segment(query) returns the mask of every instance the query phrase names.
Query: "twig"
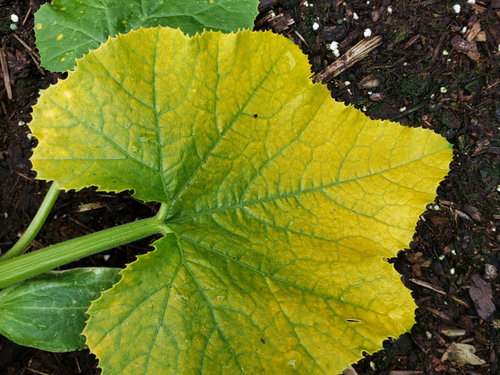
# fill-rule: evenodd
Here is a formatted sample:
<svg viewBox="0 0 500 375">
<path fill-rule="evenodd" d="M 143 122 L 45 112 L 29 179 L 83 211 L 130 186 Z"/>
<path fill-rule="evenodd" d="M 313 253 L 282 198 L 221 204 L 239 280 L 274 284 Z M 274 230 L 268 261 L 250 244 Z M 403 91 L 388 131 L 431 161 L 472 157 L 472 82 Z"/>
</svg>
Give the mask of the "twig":
<svg viewBox="0 0 500 375">
<path fill-rule="evenodd" d="M 295 30 L 293 30 L 294 32 L 304 44 L 308 49 L 309 47 L 309 46 L 307 42 L 301 34 Z"/>
<path fill-rule="evenodd" d="M 447 293 L 443 290 L 442 289 L 427 282 L 423 281 L 413 278 L 410 279 L 410 281 L 418 285 L 432 290 L 438 293 L 443 295 L 447 295 Z"/>
<path fill-rule="evenodd" d="M 459 304 L 467 308 L 470 308 L 470 305 L 464 301 L 455 296 L 451 296 L 452 300 L 453 300 Z"/>
<path fill-rule="evenodd" d="M 38 62 L 38 59 L 39 61 L 40 57 L 36 51 L 35 51 L 28 45 L 19 37 L 14 33 L 13 34 L 13 35 L 19 42 L 21 44 L 26 48 L 37 68 L 41 73 L 43 75 L 45 75 L 45 72 L 41 67 Z"/>
<path fill-rule="evenodd" d="M 372 37 L 363 39 L 345 53 L 331 64 L 326 67 L 320 72 L 313 76 L 313 82 L 324 82 L 326 78 L 332 75 L 332 78 L 337 76 L 347 69 L 363 59 L 374 49 L 381 45 L 382 41 L 382 36 L 374 36 Z"/>
<path fill-rule="evenodd" d="M 12 91 L 10 83 L 10 79 L 9 74 L 7 62 L 5 57 L 5 53 L 4 48 L 0 48 L 0 62 L 3 73 L 3 77 L 4 83 L 7 93 L 8 99 L 12 101 Z"/>
<path fill-rule="evenodd" d="M 26 14 L 22 22 L 21 26 L 24 26 L 32 10 L 32 5 L 30 1 L 30 5 Z"/>
<path fill-rule="evenodd" d="M 13 34 L 14 38 L 18 40 L 29 52 L 34 54 L 38 59 L 39 57 L 39 56 L 37 52 L 36 52 L 27 44 L 17 35 L 14 32 Z"/>
<path fill-rule="evenodd" d="M 399 119 L 408 115 L 411 113 L 416 111 L 422 108 L 428 104 L 429 103 L 423 102 L 425 103 L 420 103 L 420 104 L 401 113 L 400 113 L 390 119 L 393 121 L 399 120 Z"/>
<path fill-rule="evenodd" d="M 430 312 L 436 316 L 444 320 L 451 322 L 451 318 L 449 316 L 442 312 L 436 309 L 432 308 L 428 306 L 424 306 L 420 309 L 426 310 Z"/>
</svg>

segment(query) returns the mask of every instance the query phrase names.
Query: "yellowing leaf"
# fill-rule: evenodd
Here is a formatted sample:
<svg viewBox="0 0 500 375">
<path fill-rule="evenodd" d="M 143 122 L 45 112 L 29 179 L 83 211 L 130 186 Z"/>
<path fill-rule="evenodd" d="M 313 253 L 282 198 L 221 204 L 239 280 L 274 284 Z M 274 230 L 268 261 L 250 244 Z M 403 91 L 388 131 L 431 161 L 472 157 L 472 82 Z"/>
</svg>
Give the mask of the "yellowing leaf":
<svg viewBox="0 0 500 375">
<path fill-rule="evenodd" d="M 385 261 L 410 242 L 418 215 L 434 197 L 436 186 L 446 173 L 452 153 L 445 139 L 427 130 L 403 127 L 394 123 L 371 120 L 358 111 L 334 101 L 324 86 L 310 83 L 308 59 L 289 41 L 275 34 L 244 32 L 228 35 L 210 32 L 190 38 L 175 30 L 160 28 L 136 31 L 112 40 L 83 58 L 68 79 L 45 91 L 35 109 L 32 130 L 40 142 L 32 159 L 40 178 L 55 179 L 62 188 L 79 188 L 94 184 L 105 190 L 133 189 L 139 199 L 162 201 L 169 208 L 165 220 L 166 236 L 155 243 L 157 250 L 142 256 L 122 272 L 122 280 L 91 305 L 85 335 L 105 374 L 223 373 L 228 374 L 336 374 L 361 357 L 362 351 L 377 351 L 386 337 L 400 335 L 413 325 L 414 302 L 390 264 Z"/>
</svg>

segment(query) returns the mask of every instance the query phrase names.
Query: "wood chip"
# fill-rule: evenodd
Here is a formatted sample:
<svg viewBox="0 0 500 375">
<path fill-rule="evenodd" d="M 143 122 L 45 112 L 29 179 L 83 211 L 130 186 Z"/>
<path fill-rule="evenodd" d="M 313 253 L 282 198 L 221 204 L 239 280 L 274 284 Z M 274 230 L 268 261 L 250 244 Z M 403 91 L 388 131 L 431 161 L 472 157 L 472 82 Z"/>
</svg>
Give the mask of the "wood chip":
<svg viewBox="0 0 500 375">
<path fill-rule="evenodd" d="M 363 59 L 374 49 L 381 45 L 382 41 L 382 36 L 372 36 L 372 37 L 363 39 L 332 63 L 317 74 L 313 76 L 313 82 L 324 82 L 328 77 L 332 76 L 332 78 L 337 76 L 347 69 Z"/>
<path fill-rule="evenodd" d="M 478 20 L 476 21 L 475 21 L 465 34 L 465 39 L 470 43 L 474 42 L 481 29 L 480 21 Z"/>
<path fill-rule="evenodd" d="M 288 29 L 288 27 L 292 25 L 295 21 L 289 16 L 284 14 L 285 13 L 281 13 L 276 16 L 271 18 L 268 20 L 268 24 L 272 27 L 273 31 L 277 32 L 281 32 Z"/>
<path fill-rule="evenodd" d="M 104 202 L 91 202 L 93 203 L 80 204 L 77 209 L 76 212 L 84 212 L 99 209 L 106 206 L 106 203 Z"/>
<path fill-rule="evenodd" d="M 343 371 L 342 375 L 358 375 L 358 374 L 352 366 L 350 366 L 350 367 Z"/>
<path fill-rule="evenodd" d="M 347 31 L 347 27 L 343 23 L 342 25 L 330 26 L 325 27 L 320 31 L 319 36 L 320 40 L 325 42 L 329 42 L 342 40 L 345 36 Z"/>
<path fill-rule="evenodd" d="M 469 292 L 470 296 L 474 303 L 477 312 L 480 318 L 487 321 L 491 321 L 493 319 L 496 308 L 493 302 L 493 294 L 492 289 L 490 284 L 482 279 L 478 274 L 471 275 L 471 280 L 474 284 L 470 287 Z"/>
<path fill-rule="evenodd" d="M 7 94 L 8 100 L 12 100 L 13 96 L 12 95 L 12 89 L 10 84 L 10 80 L 8 66 L 6 59 L 5 54 L 4 48 L 0 48 L 0 62 L 3 73 L 4 86 L 5 86 Z"/>
<path fill-rule="evenodd" d="M 460 365 L 466 365 L 464 364 L 475 365 L 481 365 L 486 363 L 485 361 L 474 354 L 476 350 L 474 346 L 466 344 L 452 342 L 440 360 L 443 362 L 447 360 L 454 362 Z"/>
<path fill-rule="evenodd" d="M 459 329 L 449 328 L 443 327 L 445 328 L 441 328 L 441 333 L 446 336 L 449 337 L 457 337 L 462 336 L 466 334 L 466 331 L 463 329 Z"/>
</svg>

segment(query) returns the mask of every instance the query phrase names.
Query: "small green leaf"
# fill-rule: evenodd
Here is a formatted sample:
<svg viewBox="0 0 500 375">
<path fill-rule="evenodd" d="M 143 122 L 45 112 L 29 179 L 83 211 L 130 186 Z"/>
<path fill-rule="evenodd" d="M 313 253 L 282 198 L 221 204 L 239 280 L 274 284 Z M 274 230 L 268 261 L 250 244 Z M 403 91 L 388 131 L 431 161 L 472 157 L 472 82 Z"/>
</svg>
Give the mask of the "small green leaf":
<svg viewBox="0 0 500 375">
<path fill-rule="evenodd" d="M 252 29 L 257 15 L 258 0 L 126 0 L 88 0 L 84 1 L 66 0 L 55 0 L 50 4 L 44 4 L 35 15 L 35 31 L 38 48 L 40 52 L 42 66 L 53 71 L 68 71 L 76 65 L 75 59 L 81 57 L 89 51 L 96 48 L 110 37 L 141 27 L 167 26 L 180 29 L 190 35 L 201 33 L 204 29 L 231 32 L 246 28 Z"/>
<path fill-rule="evenodd" d="M 48 351 L 63 352 L 81 349 L 85 346 L 85 339 L 81 334 L 88 316 L 86 312 L 92 300 L 98 297 L 102 291 L 111 287 L 115 282 L 119 280 L 118 269 L 110 268 L 82 268 L 64 271 L 48 272 L 36 277 L 0 290 L 0 333 L 18 344 Z"/>
<path fill-rule="evenodd" d="M 363 351 L 377 351 L 386 337 L 400 335 L 413 325 L 415 303 L 392 266 L 385 261 L 410 243 L 417 218 L 427 203 L 434 199 L 436 187 L 447 172 L 452 153 L 447 141 L 428 130 L 404 127 L 392 122 L 371 120 L 361 112 L 334 101 L 325 86 L 311 83 L 308 60 L 292 42 L 271 33 L 242 32 L 232 35 L 210 32 L 191 38 L 174 29 L 158 28 L 135 31 L 111 40 L 79 61 L 68 79 L 43 92 L 33 114 L 32 131 L 40 141 L 31 161 L 41 178 L 56 180 L 64 189 L 79 188 L 94 184 L 105 190 L 133 189 L 139 199 L 163 202 L 169 208 L 164 222 L 170 233 L 156 243 L 156 250 L 142 256 L 121 273 L 124 278 L 92 304 L 85 333 L 89 347 L 98 357 L 105 374 L 275 373 L 336 374 L 361 357 Z"/>
</svg>

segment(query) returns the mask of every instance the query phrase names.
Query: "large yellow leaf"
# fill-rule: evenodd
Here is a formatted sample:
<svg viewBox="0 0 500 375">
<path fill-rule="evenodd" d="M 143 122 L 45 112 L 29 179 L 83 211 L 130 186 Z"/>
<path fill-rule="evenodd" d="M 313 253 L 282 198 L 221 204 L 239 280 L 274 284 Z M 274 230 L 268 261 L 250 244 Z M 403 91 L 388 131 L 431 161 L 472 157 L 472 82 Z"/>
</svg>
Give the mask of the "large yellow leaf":
<svg viewBox="0 0 500 375">
<path fill-rule="evenodd" d="M 113 39 L 81 60 L 67 79 L 44 93 L 35 109 L 32 130 L 40 141 L 32 161 L 41 178 L 54 179 L 64 188 L 78 188 L 94 184 L 105 190 L 133 189 L 139 199 L 162 201 L 169 207 L 165 220 L 166 236 L 156 243 L 156 250 L 141 257 L 122 272 L 122 280 L 92 305 L 86 333 L 90 349 L 97 354 L 105 374 L 195 374 L 270 374 L 293 373 L 336 374 L 361 357 L 361 352 L 378 350 L 386 337 L 399 335 L 412 327 L 415 304 L 387 259 L 409 244 L 419 214 L 434 198 L 436 186 L 446 173 L 452 154 L 447 141 L 427 130 L 402 127 L 394 123 L 371 120 L 355 109 L 333 101 L 324 86 L 310 83 L 308 59 L 289 41 L 274 34 L 245 32 L 228 35 L 210 32 L 190 38 L 175 30 L 160 28 L 138 31 Z"/>
</svg>

